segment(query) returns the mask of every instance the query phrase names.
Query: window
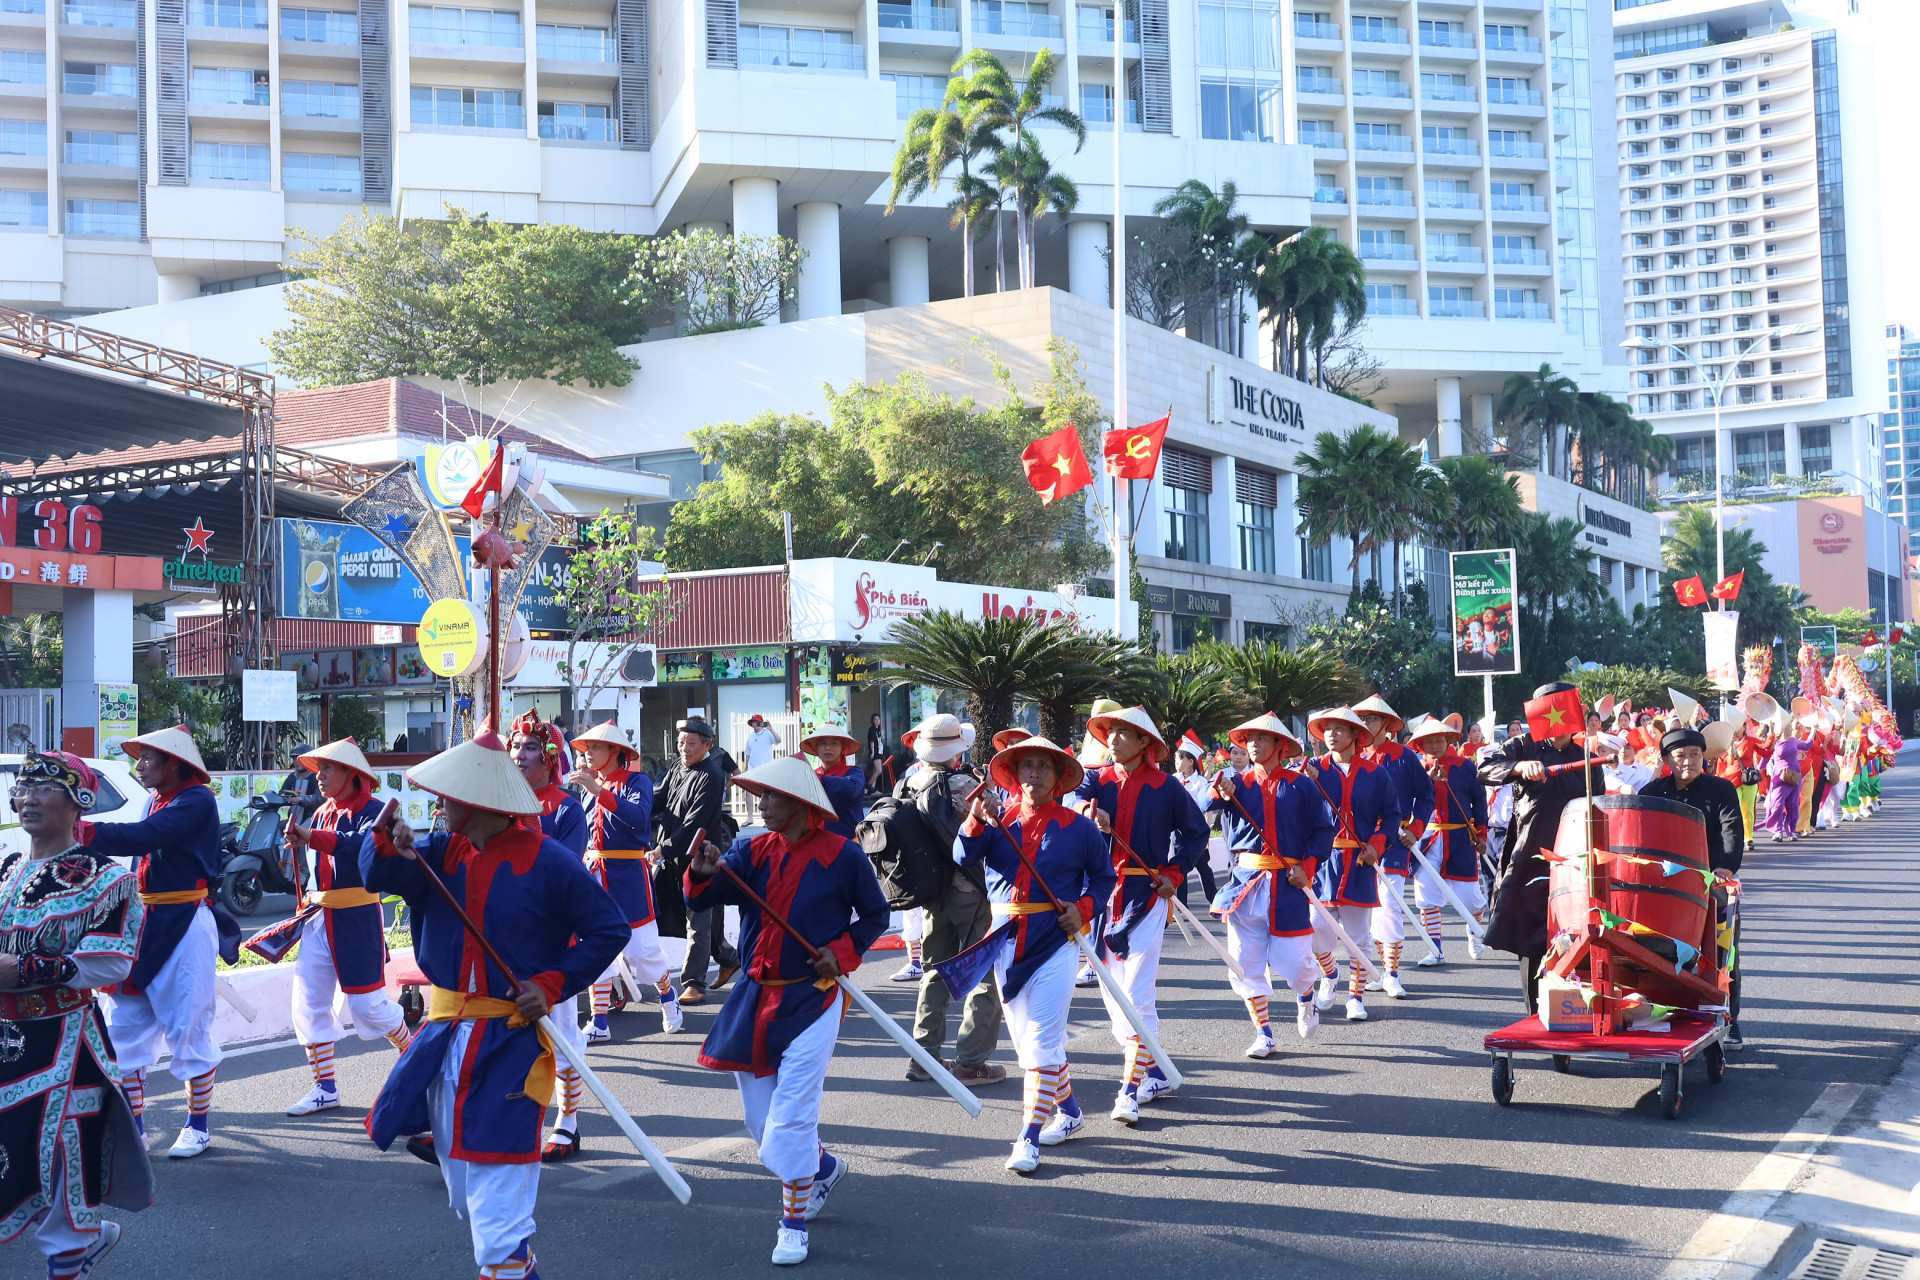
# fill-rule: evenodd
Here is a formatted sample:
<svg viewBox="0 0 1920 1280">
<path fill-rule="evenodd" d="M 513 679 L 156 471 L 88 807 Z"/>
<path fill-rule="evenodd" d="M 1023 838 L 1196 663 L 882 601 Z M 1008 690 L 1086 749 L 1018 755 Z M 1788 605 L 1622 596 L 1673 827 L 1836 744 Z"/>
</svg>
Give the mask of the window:
<svg viewBox="0 0 1920 1280">
<path fill-rule="evenodd" d="M 1369 312 L 1376 315 L 1398 315 L 1409 316 L 1417 314 L 1417 309 L 1403 284 L 1385 284 L 1367 283 L 1365 287 Z"/>
<path fill-rule="evenodd" d="M 286 41 L 339 44 L 357 44 L 359 40 L 358 14 L 310 9 L 283 9 L 282 14 L 282 38 Z"/>
<path fill-rule="evenodd" d="M 1210 457 L 1168 446 L 1162 452 L 1161 475 L 1166 536 L 1163 553 L 1166 558 L 1198 563 L 1210 563 L 1209 503 L 1212 465 Z"/>
<path fill-rule="evenodd" d="M 1405 231 L 1373 228 L 1361 228 L 1359 232 L 1359 253 L 1362 260 L 1412 261 L 1414 256 Z"/>
<path fill-rule="evenodd" d="M 12 190 L 0 188 L 0 227 L 45 228 L 47 224 L 47 193 L 42 191 Z"/>
<path fill-rule="evenodd" d="M 1201 84 L 1202 136 L 1209 139 L 1267 142 L 1277 142 L 1281 135 L 1281 96 L 1278 82 L 1204 77 Z"/>
<path fill-rule="evenodd" d="M 1353 92 L 1357 96 L 1407 97 L 1408 91 L 1398 71 L 1392 71 L 1356 68 L 1353 73 L 1354 85 Z"/>
<path fill-rule="evenodd" d="M 1831 427 L 1824 426 L 1802 426 L 1800 434 L 1802 469 L 1806 474 L 1817 475 L 1832 469 Z"/>
<path fill-rule="evenodd" d="M 289 153 L 283 156 L 283 185 L 286 190 L 357 194 L 361 191 L 361 169 L 359 156 L 312 155 Z"/>
<path fill-rule="evenodd" d="M 66 130 L 63 158 L 65 163 L 126 167 L 136 167 L 138 163 L 138 135 L 134 133 L 121 133 L 108 131 Z M 40 124 L 42 145 L 40 154 L 44 154 L 44 124 Z"/>
<path fill-rule="evenodd" d="M 1175 653 L 1187 653 L 1194 645 L 1218 637 L 1214 619 L 1175 614 L 1170 616 L 1168 627 L 1170 650 Z"/>
<path fill-rule="evenodd" d="M 536 29 L 537 56 L 591 62 L 612 62 L 616 60 L 616 50 L 608 28 L 569 25 L 537 24 Z"/>
<path fill-rule="evenodd" d="M 360 116 L 359 85 L 295 81 L 285 81 L 282 86 L 282 112 L 285 116 L 353 119 Z"/>
<path fill-rule="evenodd" d="M 524 129 L 523 96 L 517 91 L 416 86 L 410 92 L 410 117 L 413 125 L 494 129 Z"/>
<path fill-rule="evenodd" d="M 128 64 L 109 64 L 66 61 L 64 65 L 62 91 L 69 94 L 117 97 L 133 97 L 135 93 L 135 68 Z M 44 54 L 33 54 L 34 58 L 44 61 Z M 25 81 L 36 84 L 42 81 Z"/>
<path fill-rule="evenodd" d="M 1243 624 L 1243 643 L 1264 643 L 1283 646 L 1287 644 L 1291 631 L 1287 624 L 1248 621 Z"/>
<path fill-rule="evenodd" d="M 411 41 L 420 43 L 458 44 L 498 47 L 523 47 L 524 41 L 520 14 L 516 11 L 413 5 L 409 9 L 409 33 Z"/>
<path fill-rule="evenodd" d="M 609 105 L 560 102 L 539 102 L 538 107 L 539 137 L 560 140 L 607 142 L 618 142 L 618 128 Z"/>
<path fill-rule="evenodd" d="M 46 156 L 46 124 L 42 121 L 0 120 L 0 155 Z"/>
<path fill-rule="evenodd" d="M 1491 50 L 1522 51 L 1538 51 L 1538 43 L 1527 34 L 1527 28 L 1512 25 L 1488 23 L 1484 25 L 1486 47 Z"/>
<path fill-rule="evenodd" d="M 263 144 L 244 144 L 195 141 L 192 150 L 191 177 L 196 180 L 266 182 L 269 178 L 269 147 Z"/>
<path fill-rule="evenodd" d="M 1337 94 L 1341 93 L 1339 80 L 1332 75 L 1332 68 L 1324 66 L 1300 65 L 1297 69 L 1297 92 L 1306 93 Z"/>
<path fill-rule="evenodd" d="M 196 102 L 237 105 L 267 105 L 270 100 L 268 71 L 251 69 L 194 67 L 191 73 L 191 100 Z"/>
<path fill-rule="evenodd" d="M 1546 307 L 1540 303 L 1537 289 L 1530 289 L 1497 287 L 1493 291 L 1496 318 L 1509 319 L 1529 319 L 1542 320 L 1550 318 Z"/>
<path fill-rule="evenodd" d="M 268 26 L 266 6 L 261 0 L 196 0 L 188 6 L 188 21 L 189 25 L 240 29 L 265 30 Z"/>
<path fill-rule="evenodd" d="M 1311 543 L 1303 536 L 1299 541 L 1301 560 L 1301 576 L 1309 581 L 1333 582 L 1332 548 L 1330 542 Z"/>
<path fill-rule="evenodd" d="M 1391 43 L 1405 43 L 1405 34 L 1394 19 L 1388 17 L 1357 15 L 1352 18 L 1353 37 L 1357 41 Z"/>
<path fill-rule="evenodd" d="M 1270 0 L 1209 0 L 1199 5 L 1199 63 L 1208 67 L 1277 71 L 1279 7 Z"/>
<path fill-rule="evenodd" d="M 1063 34 L 1060 19 L 1050 16 L 1048 4 L 1041 2 L 1027 3 L 1022 0 L 974 0 L 973 19 L 977 31 L 1028 37 L 1058 38 Z"/>
<path fill-rule="evenodd" d="M 1277 506 L 1278 478 L 1274 473 L 1254 470 L 1244 466 L 1235 466 L 1236 503 L 1235 512 L 1239 554 L 1238 567 L 1244 571 L 1271 574 L 1276 572 L 1275 514 Z"/>
<path fill-rule="evenodd" d="M 1540 98 L 1532 91 L 1530 78 L 1520 77 L 1495 77 L 1489 76 L 1487 80 L 1488 102 L 1518 105 L 1540 105 Z"/>
<path fill-rule="evenodd" d="M 895 84 L 897 113 L 899 119 L 907 119 L 917 110 L 923 108 L 937 109 L 943 101 L 949 77 L 942 75 L 923 75 L 904 73 L 882 72 L 880 78 Z M 1083 93 L 1083 116 L 1086 115 Z"/>
<path fill-rule="evenodd" d="M 1544 199 L 1535 195 L 1534 183 L 1525 183 L 1494 181 L 1489 186 L 1492 209 L 1499 211 L 1528 211 L 1543 212 L 1545 207 Z"/>
<path fill-rule="evenodd" d="M 66 204 L 65 233 L 72 235 L 99 235 L 133 237 L 139 234 L 139 206 L 137 201 L 121 201 L 90 199 L 67 199 Z"/>
<path fill-rule="evenodd" d="M 1484 314 L 1483 305 L 1473 297 L 1472 286 L 1446 286 L 1430 285 L 1428 289 L 1429 311 L 1432 316 L 1455 318 L 1481 318 Z"/>
</svg>

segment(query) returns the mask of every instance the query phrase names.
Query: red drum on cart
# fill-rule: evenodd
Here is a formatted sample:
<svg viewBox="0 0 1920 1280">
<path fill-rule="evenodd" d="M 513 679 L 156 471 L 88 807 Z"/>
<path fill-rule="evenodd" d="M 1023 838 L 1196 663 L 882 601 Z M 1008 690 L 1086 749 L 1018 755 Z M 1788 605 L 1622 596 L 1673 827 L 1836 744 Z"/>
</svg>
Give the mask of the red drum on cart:
<svg viewBox="0 0 1920 1280">
<path fill-rule="evenodd" d="M 1602 816 L 1594 834 L 1596 846 L 1621 855 L 1607 864 L 1611 885 L 1607 907 L 1612 912 L 1664 935 L 1698 945 L 1703 938 L 1710 905 L 1702 872 L 1708 869 L 1703 815 L 1691 807 L 1660 798 L 1626 795 L 1597 797 L 1589 803 Z M 1587 874 L 1578 863 L 1555 862 L 1550 876 L 1550 931 L 1585 931 L 1590 903 Z M 1571 801 L 1562 812 L 1555 851 L 1571 856 L 1585 848 L 1584 818 L 1589 801 Z M 1662 863 L 1674 864 L 1672 875 Z M 1653 862 L 1630 861 L 1626 858 L 1649 859 Z"/>
</svg>

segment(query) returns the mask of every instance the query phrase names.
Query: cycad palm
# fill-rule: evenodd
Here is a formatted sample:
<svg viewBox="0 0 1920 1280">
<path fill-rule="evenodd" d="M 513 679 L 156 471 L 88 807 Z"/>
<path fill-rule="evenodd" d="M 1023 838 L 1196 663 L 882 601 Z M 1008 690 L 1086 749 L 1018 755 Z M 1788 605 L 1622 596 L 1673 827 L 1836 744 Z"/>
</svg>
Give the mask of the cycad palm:
<svg viewBox="0 0 1920 1280">
<path fill-rule="evenodd" d="M 1197 647 L 1194 652 L 1238 687 L 1255 704 L 1250 714 L 1266 711 L 1285 719 L 1325 707 L 1346 703 L 1364 694 L 1366 687 L 1360 672 L 1333 654 L 1314 648 L 1290 650 L 1283 644 L 1269 641 L 1251 641 L 1240 647 L 1210 642 Z"/>
<path fill-rule="evenodd" d="M 1057 664 L 1020 688 L 1021 696 L 1034 702 L 1038 709 L 1041 735 L 1064 745 L 1073 735 L 1076 710 L 1090 705 L 1096 698 L 1109 697 L 1130 704 L 1138 701 L 1152 683 L 1152 663 L 1137 645 L 1110 634 L 1086 634 L 1067 629 L 1071 641 L 1062 648 Z"/>
<path fill-rule="evenodd" d="M 1213 738 L 1259 712 L 1243 689 L 1223 676 L 1222 670 L 1197 652 L 1173 655 L 1161 654 L 1154 658 L 1154 681 L 1138 700 L 1150 713 L 1166 742 L 1174 745 L 1190 730 L 1205 740 Z"/>
<path fill-rule="evenodd" d="M 891 641 L 880 649 L 881 660 L 899 665 L 887 677 L 890 686 L 917 684 L 966 697 L 968 716 L 977 731 L 974 760 L 983 766 L 992 755 L 991 735 L 1011 725 L 1014 699 L 1078 663 L 1081 641 L 1073 630 L 1032 615 L 1025 618 L 993 617 L 975 621 L 944 609 L 896 622 Z"/>
</svg>

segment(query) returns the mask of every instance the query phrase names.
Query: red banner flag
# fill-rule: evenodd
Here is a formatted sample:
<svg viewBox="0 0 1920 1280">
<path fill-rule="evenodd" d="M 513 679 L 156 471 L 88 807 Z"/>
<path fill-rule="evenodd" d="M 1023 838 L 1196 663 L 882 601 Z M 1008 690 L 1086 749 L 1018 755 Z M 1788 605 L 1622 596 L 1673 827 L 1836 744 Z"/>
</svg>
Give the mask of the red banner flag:
<svg viewBox="0 0 1920 1280">
<path fill-rule="evenodd" d="M 1568 689 L 1525 702 L 1524 709 L 1530 735 L 1534 740 L 1543 741 L 1553 737 L 1572 735 L 1581 731 L 1584 723 L 1584 714 L 1578 690 Z"/>
<path fill-rule="evenodd" d="M 1681 605 L 1687 607 L 1705 604 L 1709 597 L 1702 579 L 1697 575 L 1690 578 L 1675 582 L 1673 588 Z"/>
<path fill-rule="evenodd" d="M 1863 636 L 1861 642 L 1863 648 L 1869 648 L 1878 646 L 1881 642 L 1876 632 L 1870 629 Z"/>
<path fill-rule="evenodd" d="M 1899 628 L 1894 628 L 1889 631 L 1888 642 L 1893 645 L 1898 645 L 1902 643 L 1905 637 L 1903 629 Z"/>
<path fill-rule="evenodd" d="M 1158 460 L 1170 422 L 1170 414 L 1157 421 L 1133 429 L 1108 431 L 1104 436 L 1103 449 L 1106 472 L 1119 478 L 1151 480 L 1156 473 Z"/>
<path fill-rule="evenodd" d="M 461 506 L 471 517 L 478 519 L 486 509 L 488 496 L 493 495 L 497 501 L 502 489 L 505 448 L 496 441 L 491 462 L 462 500 Z"/>
<path fill-rule="evenodd" d="M 1076 426 L 1067 426 L 1030 444 L 1022 453 L 1021 457 L 1028 481 L 1045 505 L 1068 496 L 1092 483 L 1092 475 Z"/>
<path fill-rule="evenodd" d="M 1737 600 L 1740 593 L 1744 577 L 1744 569 L 1716 583 L 1710 594 L 1713 599 L 1731 602 Z"/>
</svg>

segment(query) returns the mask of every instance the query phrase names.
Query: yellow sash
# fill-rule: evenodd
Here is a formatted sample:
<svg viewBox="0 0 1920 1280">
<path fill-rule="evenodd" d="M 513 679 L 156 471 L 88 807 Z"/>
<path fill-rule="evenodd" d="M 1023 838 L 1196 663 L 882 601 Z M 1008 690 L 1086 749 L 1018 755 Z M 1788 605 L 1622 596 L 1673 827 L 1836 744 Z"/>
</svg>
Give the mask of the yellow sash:
<svg viewBox="0 0 1920 1280">
<path fill-rule="evenodd" d="M 330 909 L 344 909 L 366 906 L 378 906 L 380 897 L 367 889 L 349 887 L 336 889 L 309 892 L 306 900 L 309 905 L 316 905 Z"/>
<path fill-rule="evenodd" d="M 1468 828 L 1469 824 L 1464 823 L 1456 824 L 1435 823 L 1430 825 L 1429 830 L 1443 831 L 1442 832 Z"/>
<path fill-rule="evenodd" d="M 594 860 L 638 860 L 646 858 L 647 850 L 640 850 L 617 849 L 608 850 L 589 851 L 589 857 Z"/>
<path fill-rule="evenodd" d="M 1052 912 L 1057 909 L 1050 903 L 1038 902 L 995 902 L 990 905 L 993 913 L 1011 915 L 1026 915 Z"/>
<path fill-rule="evenodd" d="M 1257 871 L 1271 871 L 1283 869 L 1286 864 L 1279 858 L 1269 854 L 1241 852 L 1238 857 L 1238 866 L 1242 869 Z"/>
<path fill-rule="evenodd" d="M 1359 848 L 1368 847 L 1366 842 L 1337 837 L 1333 841 L 1333 847 L 1338 848 Z"/>
<path fill-rule="evenodd" d="M 431 986 L 426 1020 L 433 1022 L 506 1018 L 511 1029 L 528 1026 L 528 1020 L 521 1015 L 515 1002 L 474 993 L 462 993 Z M 556 1072 L 555 1052 L 551 1041 L 544 1028 L 535 1028 L 543 1050 L 529 1070 L 524 1086 L 524 1094 L 544 1107 L 552 1102 Z"/>
<path fill-rule="evenodd" d="M 196 889 L 148 893 L 143 892 L 138 895 L 145 906 L 164 905 L 174 905 L 205 900 L 208 896 L 207 889 Z"/>
</svg>

